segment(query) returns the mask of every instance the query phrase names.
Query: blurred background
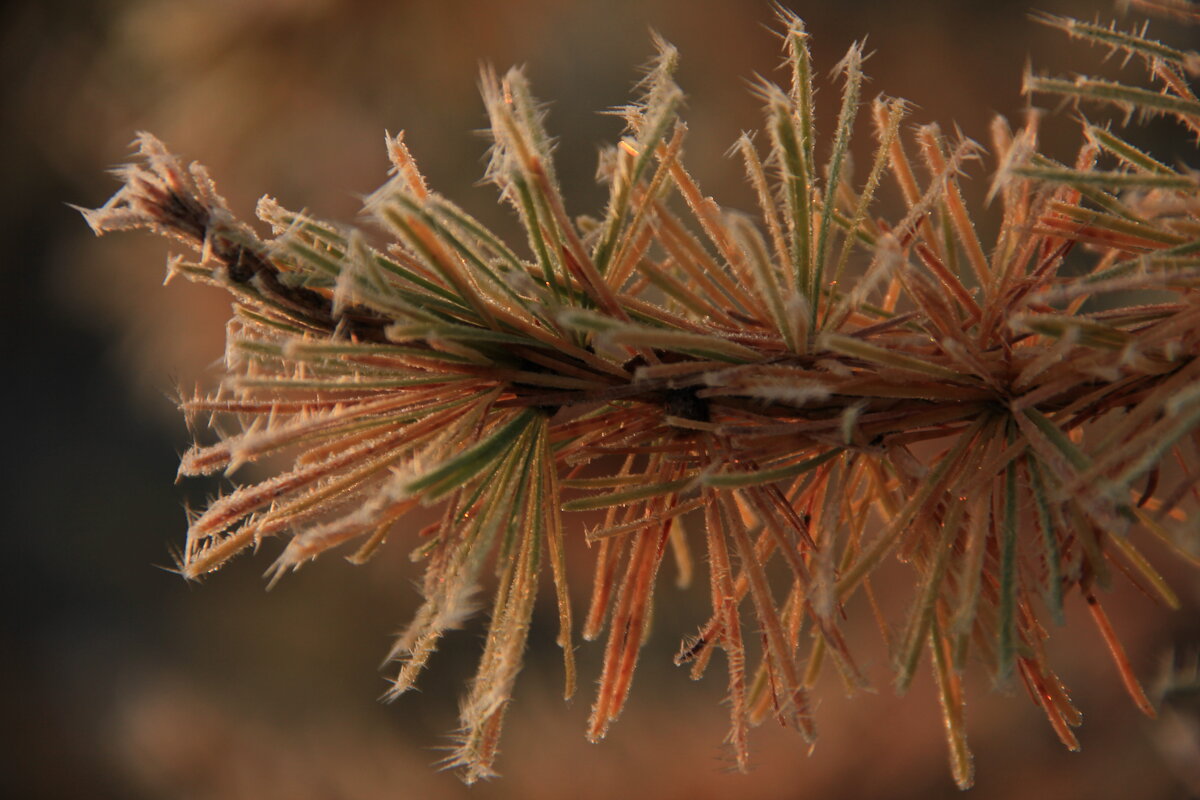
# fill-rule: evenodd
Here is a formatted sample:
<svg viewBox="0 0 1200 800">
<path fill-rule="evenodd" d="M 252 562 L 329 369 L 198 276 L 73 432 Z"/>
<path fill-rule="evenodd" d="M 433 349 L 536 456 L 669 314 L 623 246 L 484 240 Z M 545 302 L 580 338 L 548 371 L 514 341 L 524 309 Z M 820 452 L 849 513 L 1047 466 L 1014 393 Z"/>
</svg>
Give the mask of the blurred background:
<svg viewBox="0 0 1200 800">
<path fill-rule="evenodd" d="M 49 0 L 11 4 L 1 14 L 3 206 L 0 311 L 4 359 L 14 367 L 0 392 L 7 443 L 0 502 L 4 540 L 0 579 L 0 705 L 8 741 L 0 750 L 0 795 L 25 798 L 600 798 L 930 798 L 955 796 L 931 678 L 924 674 L 905 698 L 896 698 L 873 625 L 849 631 L 879 690 L 847 701 L 835 680 L 821 684 L 816 751 L 770 725 L 753 732 L 754 772 L 733 775 L 720 747 L 726 728 L 722 664 L 698 684 L 670 664 L 680 639 L 706 618 L 705 586 L 677 592 L 665 567 L 656 618 L 627 711 L 603 744 L 589 745 L 583 735 L 602 644 L 581 646 L 581 693 L 564 705 L 550 596 L 538 616 L 497 764 L 504 778 L 470 790 L 434 766 L 457 718 L 457 697 L 482 647 L 478 623 L 448 638 L 415 694 L 385 707 L 379 661 L 416 606 L 415 571 L 400 540 L 365 568 L 329 556 L 266 593 L 261 575 L 279 544 L 194 586 L 165 569 L 185 530 L 184 504 L 200 505 L 220 484 L 172 483 L 188 435 L 170 397 L 179 388 L 215 385 L 229 303 L 224 294 L 181 283 L 160 287 L 169 243 L 123 234 L 98 242 L 67 203 L 96 207 L 117 188 L 105 170 L 125 160 L 135 131 L 154 131 L 176 152 L 207 165 L 234 209 L 248 220 L 261 193 L 321 216 L 350 222 L 386 172 L 383 132 L 401 130 L 433 186 L 502 231 L 514 226 L 482 175 L 484 114 L 475 90 L 479 64 L 526 64 L 536 93 L 548 102 L 571 213 L 597 213 L 604 195 L 594 182 L 597 147 L 621 135 L 620 121 L 597 112 L 626 102 L 657 31 L 680 48 L 690 134 L 685 159 L 707 192 L 733 207 L 753 209 L 752 197 L 727 149 L 741 130 L 759 128 L 761 116 L 747 84 L 758 73 L 784 81 L 769 3 L 732 0 L 540 0 L 412 2 L 357 0 Z M 915 102 L 914 122 L 935 122 L 987 143 L 987 124 L 996 112 L 1018 121 L 1025 107 L 1019 80 L 1026 63 L 1055 74 L 1095 70 L 1101 55 L 1029 20 L 1027 2 L 812 2 L 790 4 L 809 23 L 817 71 L 825 77 L 853 40 L 868 36 L 867 97 L 883 91 Z M 1172 704 L 1157 725 L 1138 716 L 1083 609 L 1074 608 L 1066 631 L 1055 631 L 1049 650 L 1085 717 L 1081 754 L 1066 753 L 1020 686 L 996 692 L 982 674 L 971 674 L 968 718 L 978 776 L 971 797 L 1174 798 L 1200 791 L 1172 766 L 1171 752 L 1197 733 L 1197 719 Z M 1153 550 L 1187 605 L 1171 614 L 1125 584 L 1105 601 L 1140 676 L 1152 685 L 1165 659 L 1200 647 L 1198 577 Z M 1114 14 L 1109 6 L 1081 0 L 1040 0 L 1037 9 L 1089 18 Z M 1076 133 L 1068 110 L 1046 128 L 1051 152 L 1069 159 Z M 839 88 L 822 78 L 817 122 L 829 131 Z M 574 580 L 580 604 L 589 578 L 585 554 L 576 552 Z M 1151 31 L 1186 44 L 1186 32 L 1160 20 Z M 987 182 L 983 166 L 967 182 L 979 198 Z"/>
</svg>

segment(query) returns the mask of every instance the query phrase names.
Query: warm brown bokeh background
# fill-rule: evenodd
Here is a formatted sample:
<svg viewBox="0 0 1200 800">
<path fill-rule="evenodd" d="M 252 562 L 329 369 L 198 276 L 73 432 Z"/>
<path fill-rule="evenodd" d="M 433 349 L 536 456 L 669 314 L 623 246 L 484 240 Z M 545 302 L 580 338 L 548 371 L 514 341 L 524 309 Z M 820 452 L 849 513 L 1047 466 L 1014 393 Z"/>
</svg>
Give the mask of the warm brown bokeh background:
<svg viewBox="0 0 1200 800">
<path fill-rule="evenodd" d="M 512 226 L 480 177 L 484 118 L 474 90 L 479 62 L 527 65 L 537 93 L 548 100 L 572 213 L 595 212 L 602 197 L 593 180 L 596 146 L 620 135 L 619 121 L 595 112 L 624 102 L 656 29 L 683 51 L 679 80 L 690 96 L 688 162 L 707 190 L 733 206 L 753 207 L 735 163 L 722 155 L 740 130 L 760 125 L 747 79 L 774 71 L 779 59 L 768 3 L 694 0 L 372 2 L 368 0 L 54 0 L 11 5 L 2 18 L 3 271 L 4 433 L 1 707 L 10 741 L 0 747 L 0 793 L 10 797 L 167 798 L 689 798 L 954 797 L 930 679 L 923 675 L 907 698 L 896 699 L 871 625 L 850 629 L 871 667 L 880 693 L 846 701 L 834 681 L 825 681 L 817 719 L 823 734 L 811 759 L 800 741 L 771 726 L 754 733 L 755 772 L 731 775 L 719 749 L 725 728 L 720 657 L 706 681 L 694 685 L 669 663 L 680 636 L 704 619 L 703 590 L 675 592 L 667 567 L 655 627 L 625 716 L 601 746 L 583 741 L 591 684 L 567 707 L 558 700 L 560 677 L 549 612 L 540 618 L 507 725 L 498 781 L 469 790 L 430 767 L 455 720 L 456 698 L 479 650 L 479 625 L 450 638 L 417 695 L 383 707 L 377 662 L 418 599 L 402 541 L 365 569 L 329 557 L 265 594 L 260 576 L 270 557 L 240 561 L 199 587 L 157 568 L 183 533 L 182 499 L 198 503 L 219 485 L 171 485 L 177 458 L 188 438 L 166 394 L 215 379 L 228 303 L 222 294 L 184 285 L 159 288 L 167 244 L 132 235 L 95 241 L 65 202 L 98 206 L 115 187 L 103 170 L 125 158 L 134 131 L 153 130 L 177 152 L 206 162 L 235 209 L 250 217 L 256 197 L 267 191 L 289 206 L 348 221 L 384 175 L 383 130 L 401 130 L 434 185 L 491 224 Z M 992 113 L 1021 114 L 1020 74 L 1027 58 L 1050 73 L 1091 68 L 1100 57 L 1029 21 L 1026 2 L 814 2 L 793 5 L 809 22 L 818 70 L 827 74 L 853 39 L 869 34 L 868 91 L 904 96 L 918 104 L 915 121 L 954 124 L 984 142 Z M 1096 633 L 1075 607 L 1072 627 L 1050 647 L 1086 718 L 1082 754 L 1064 753 L 1019 686 L 999 695 L 974 674 L 968 715 L 980 783 L 970 797 L 1163 798 L 1185 796 L 1154 742 L 1177 731 L 1141 720 L 1124 694 Z M 1151 682 L 1163 655 L 1199 642 L 1197 575 L 1171 568 L 1188 607 L 1170 614 L 1124 585 L 1107 603 L 1140 674 Z M 1097 4 L 1083 0 L 1043 0 L 1039 9 L 1091 17 Z M 819 116 L 828 131 L 837 88 L 824 84 Z M 580 651 L 585 676 L 596 676 L 600 645 Z M 1053 149 L 1066 156 L 1071 127 L 1064 113 Z M 586 583 L 585 559 L 576 557 L 579 597 Z"/>
</svg>

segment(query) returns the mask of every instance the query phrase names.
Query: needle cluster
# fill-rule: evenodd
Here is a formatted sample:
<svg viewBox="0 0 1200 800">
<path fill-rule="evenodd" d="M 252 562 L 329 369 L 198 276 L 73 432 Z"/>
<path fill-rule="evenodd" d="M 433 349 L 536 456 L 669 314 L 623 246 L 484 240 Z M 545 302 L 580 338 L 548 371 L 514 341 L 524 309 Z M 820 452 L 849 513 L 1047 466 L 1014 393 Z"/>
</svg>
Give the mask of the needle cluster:
<svg viewBox="0 0 1200 800">
<path fill-rule="evenodd" d="M 184 454 L 180 475 L 229 474 L 266 455 L 291 459 L 277 474 L 236 487 L 190 519 L 180 570 L 196 579 L 275 535 L 288 539 L 268 573 L 272 581 L 330 549 L 353 544 L 351 561 L 364 561 L 390 538 L 408 543 L 425 566 L 422 607 L 392 648 L 394 698 L 411 689 L 442 635 L 477 610 L 478 588 L 496 576 L 480 668 L 463 698 L 457 744 L 448 762 L 469 781 L 492 775 L 504 713 L 522 661 L 540 574 L 549 571 L 555 585 L 568 697 L 574 692 L 577 638 L 607 640 L 587 736 L 600 740 L 625 705 L 649 623 L 657 572 L 669 552 L 690 572 L 691 552 L 704 553 L 712 610 L 675 656 L 698 677 L 720 652 L 728 679 L 729 744 L 739 769 L 748 766 L 750 726 L 773 717 L 811 741 L 817 729 L 810 692 L 822 670 L 835 670 L 852 693 L 870 684 L 841 628 L 846 616 L 874 613 L 893 658 L 895 684 L 902 692 L 924 662 L 937 678 L 955 781 L 971 785 L 961 676 L 970 663 L 1022 684 L 1068 748 L 1080 717 L 1042 647 L 1072 597 L 1086 603 L 1136 704 L 1154 714 L 1102 606 L 1100 590 L 1120 576 L 1175 607 L 1178 598 L 1142 551 L 1146 542 L 1158 543 L 1200 564 L 1200 186 L 1196 172 L 1154 158 L 1108 127 L 1083 120 L 1083 143 L 1071 164 L 1039 154 L 1037 113 L 1016 129 L 997 119 L 989 148 L 997 163 L 991 194 L 1004 214 L 994 241 L 981 241 L 958 184 L 983 147 L 929 125 L 908 129 L 903 100 L 863 100 L 862 49 L 853 46 L 839 65 L 840 110 L 819 162 L 808 34 L 799 18 L 780 12 L 790 86 L 760 83 L 764 134 L 734 144 L 759 204 L 755 215 L 729 212 L 705 195 L 684 164 L 676 51 L 664 42 L 624 115 L 628 134 L 601 159 L 610 199 L 599 218 L 572 218 L 556 177 L 544 116 L 521 70 L 481 75 L 493 143 L 487 176 L 520 219 L 526 241 L 507 242 L 427 185 L 400 135 L 386 141 L 394 172 L 365 208 L 388 242 L 261 200 L 268 238 L 235 219 L 202 167 L 184 164 L 146 133 L 115 197 L 84 215 L 98 234 L 140 227 L 183 241 L 197 256 L 171 260 L 170 273 L 225 288 L 235 297 L 225 358 L 228 376 L 212 394 L 183 398 L 182 411 L 224 433 Z M 1026 77 L 1030 96 L 1168 117 L 1200 136 L 1200 103 L 1191 89 L 1198 57 L 1117 28 L 1046 16 L 1043 21 L 1144 65 L 1148 87 L 1092 78 Z M 575 619 L 565 563 L 574 537 L 589 543 L 595 578 L 584 617 Z M 915 588 L 908 598 L 877 597 L 871 575 L 894 558 L 908 566 Z M 850 140 L 864 117 L 873 129 L 873 155 L 858 182 L 849 168 Z M 889 182 L 903 199 L 903 212 L 882 218 L 875 195 Z M 439 522 L 414 533 L 406 516 L 422 506 L 438 509 Z M 569 519 L 586 510 L 599 524 L 585 533 Z"/>
</svg>

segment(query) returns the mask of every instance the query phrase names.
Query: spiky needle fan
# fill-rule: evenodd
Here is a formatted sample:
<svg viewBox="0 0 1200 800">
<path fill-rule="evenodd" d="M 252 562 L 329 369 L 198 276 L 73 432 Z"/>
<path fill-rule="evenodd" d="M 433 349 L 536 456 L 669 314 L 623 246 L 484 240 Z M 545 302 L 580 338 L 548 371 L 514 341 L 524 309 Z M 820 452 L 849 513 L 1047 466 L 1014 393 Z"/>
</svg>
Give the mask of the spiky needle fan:
<svg viewBox="0 0 1200 800">
<path fill-rule="evenodd" d="M 818 164 L 810 53 L 803 23 L 786 12 L 781 19 L 791 87 L 760 83 L 764 135 L 734 144 L 759 203 L 756 216 L 728 212 L 704 194 L 680 159 L 686 128 L 677 116 L 683 95 L 671 78 L 677 52 L 663 42 L 625 118 L 629 134 L 601 160 L 610 196 L 601 218 L 571 218 L 556 176 L 543 116 L 521 71 L 481 76 L 493 143 L 487 175 L 519 217 L 527 240 L 510 244 L 427 186 L 399 135 L 386 141 L 394 172 L 365 208 L 391 241 L 379 248 L 360 232 L 289 211 L 265 197 L 257 210 L 274 234 L 265 239 L 233 216 L 200 165 L 185 166 L 148 133 L 139 137 L 140 160 L 118 171 L 124 185 L 105 206 L 84 214 L 97 233 L 142 228 L 185 242 L 199 258 L 171 260 L 170 273 L 224 288 L 235 296 L 225 359 L 228 375 L 214 393 L 181 401 L 189 418 L 209 416 L 239 430 L 186 453 L 180 474 L 230 473 L 263 456 L 290 458 L 290 467 L 217 498 L 190 521 L 181 570 L 196 579 L 271 536 L 289 537 L 269 573 L 273 580 L 329 549 L 355 542 L 352 561 L 363 561 L 390 537 L 408 543 L 425 566 L 423 605 L 393 648 L 395 697 L 411 688 L 442 635 L 474 611 L 477 588 L 495 576 L 486 645 L 463 702 L 457 744 L 449 761 L 469 781 L 492 774 L 501 725 L 522 660 L 540 573 L 550 571 L 556 590 L 568 697 L 575 690 L 575 637 L 608 639 L 587 735 L 599 740 L 624 707 L 646 631 L 657 571 L 670 550 L 687 572 L 692 548 L 705 551 L 712 611 L 675 657 L 699 676 L 720 650 L 728 677 L 731 752 L 746 767 L 749 726 L 772 716 L 810 740 L 817 734 L 808 693 L 823 668 L 837 670 L 850 692 L 868 685 L 840 626 L 846 614 L 875 614 L 894 659 L 896 685 L 903 691 L 924 658 L 937 679 L 956 782 L 971 784 L 961 674 L 976 659 L 1002 681 L 1016 675 L 1070 749 L 1080 716 L 1045 657 L 1046 618 L 1060 624 L 1069 595 L 1085 601 L 1136 704 L 1152 714 L 1097 594 L 1119 572 L 1172 607 L 1179 601 L 1141 550 L 1154 539 L 1197 564 L 1200 454 L 1200 195 L 1196 173 L 1152 157 L 1107 127 L 1083 122 L 1084 143 L 1070 165 L 1039 155 L 1035 113 L 1016 131 L 997 119 L 990 143 L 998 164 L 992 191 L 1004 213 L 995 241 L 981 242 L 957 185 L 981 147 L 928 125 L 902 134 L 907 105 L 893 98 L 862 101 L 861 49 L 853 47 L 840 65 L 841 104 L 827 153 Z M 1172 117 L 1191 134 L 1200 134 L 1200 105 L 1191 88 L 1198 57 L 1116 28 L 1046 17 L 1044 21 L 1145 65 L 1150 88 L 1091 78 L 1027 77 L 1029 94 Z M 889 621 L 871 585 L 874 569 L 896 557 L 910 567 L 915 587 L 903 619 Z M 590 603 L 578 627 L 567 590 L 566 539 L 585 535 L 596 568 Z M 874 154 L 860 183 L 848 173 L 850 134 L 862 116 L 874 123 Z M 876 191 L 892 182 L 906 209 L 888 222 L 873 214 Z M 435 507 L 441 521 L 414 536 L 405 516 L 419 507 Z M 599 526 L 577 535 L 569 517 L 576 511 L 602 511 Z"/>
</svg>

